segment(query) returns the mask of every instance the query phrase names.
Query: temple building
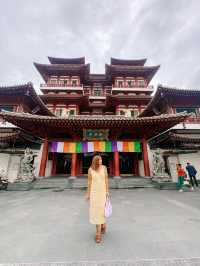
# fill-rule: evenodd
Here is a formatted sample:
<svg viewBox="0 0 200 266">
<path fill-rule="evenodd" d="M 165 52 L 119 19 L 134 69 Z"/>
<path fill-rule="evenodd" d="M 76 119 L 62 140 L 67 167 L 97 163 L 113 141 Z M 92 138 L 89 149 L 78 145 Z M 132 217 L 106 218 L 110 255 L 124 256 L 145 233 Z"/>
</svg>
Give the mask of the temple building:
<svg viewBox="0 0 200 266">
<path fill-rule="evenodd" d="M 159 86 L 156 93 L 152 98 L 154 88 L 150 83 L 160 66 L 145 66 L 146 59 L 134 60 L 126 60 L 111 58 L 110 64 L 105 64 L 105 74 L 90 74 L 90 64 L 85 64 L 85 58 L 59 58 L 49 57 L 49 64 L 33 63 L 45 82 L 40 87 L 41 94 L 37 94 L 31 83 L 16 86 L 0 87 L 0 115 L 2 120 L 0 127 L 0 169 L 6 173 L 10 181 L 14 182 L 19 175 L 21 158 L 25 148 L 30 147 L 34 154 L 34 165 L 36 177 L 59 177 L 74 178 L 86 176 L 93 154 L 101 154 L 104 163 L 108 169 L 109 176 L 117 178 L 141 176 L 149 178 L 152 174 L 152 152 L 159 147 L 164 157 L 166 170 L 170 177 L 174 176 L 174 169 L 170 169 L 170 161 L 173 156 L 180 160 L 178 156 L 190 152 L 199 156 L 198 146 L 200 97 L 196 97 L 200 92 L 195 91 L 172 89 Z M 187 113 L 195 113 L 195 116 L 191 116 Z"/>
<path fill-rule="evenodd" d="M 189 162 L 194 165 L 199 174 L 200 172 L 200 167 L 199 163 L 200 157 L 200 90 L 190 90 L 168 87 L 159 85 L 157 89 L 155 94 L 145 109 L 140 115 L 140 117 L 150 117 L 159 115 L 164 114 L 171 114 L 186 113 L 191 115 L 183 122 L 148 140 L 151 151 L 151 156 L 158 149 L 163 158 L 165 165 L 165 170 L 174 181 L 176 181 L 176 167 L 177 163 L 181 163 L 185 167 L 187 162 Z"/>
</svg>

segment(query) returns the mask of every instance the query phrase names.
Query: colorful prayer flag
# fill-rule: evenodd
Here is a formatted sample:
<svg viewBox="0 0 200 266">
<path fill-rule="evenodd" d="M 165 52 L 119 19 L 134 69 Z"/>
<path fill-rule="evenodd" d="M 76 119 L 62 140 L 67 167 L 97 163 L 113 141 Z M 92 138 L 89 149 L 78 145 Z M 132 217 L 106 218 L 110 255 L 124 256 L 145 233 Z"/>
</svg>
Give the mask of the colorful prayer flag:
<svg viewBox="0 0 200 266">
<path fill-rule="evenodd" d="M 51 152 L 68 153 L 77 153 L 98 152 L 116 152 L 114 151 L 123 152 L 141 152 L 141 145 L 140 141 L 87 141 L 57 142 L 53 141 L 51 144 L 50 149 Z"/>
</svg>

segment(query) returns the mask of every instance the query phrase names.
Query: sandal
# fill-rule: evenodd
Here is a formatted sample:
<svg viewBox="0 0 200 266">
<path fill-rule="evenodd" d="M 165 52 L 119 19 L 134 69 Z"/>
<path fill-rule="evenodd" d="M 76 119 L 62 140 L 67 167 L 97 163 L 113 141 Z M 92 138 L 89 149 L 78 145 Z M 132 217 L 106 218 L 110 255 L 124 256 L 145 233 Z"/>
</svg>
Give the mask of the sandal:
<svg viewBox="0 0 200 266">
<path fill-rule="evenodd" d="M 101 241 L 101 234 L 96 234 L 95 239 L 96 243 L 100 243 Z"/>
<path fill-rule="evenodd" d="M 101 233 L 104 234 L 105 234 L 106 230 L 106 225 L 101 225 Z"/>
</svg>

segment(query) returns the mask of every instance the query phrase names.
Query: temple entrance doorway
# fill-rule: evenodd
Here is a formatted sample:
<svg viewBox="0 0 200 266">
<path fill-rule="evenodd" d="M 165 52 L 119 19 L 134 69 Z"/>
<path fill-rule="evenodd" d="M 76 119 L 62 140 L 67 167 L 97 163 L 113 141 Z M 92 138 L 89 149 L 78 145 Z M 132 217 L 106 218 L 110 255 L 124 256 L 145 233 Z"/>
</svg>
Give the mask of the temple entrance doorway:
<svg viewBox="0 0 200 266">
<path fill-rule="evenodd" d="M 82 155 L 82 171 L 83 175 L 87 175 L 88 174 L 88 170 L 91 165 L 93 156 L 97 154 L 95 153 L 86 153 Z M 109 174 L 109 164 L 110 156 L 112 156 L 108 153 L 97 153 L 102 157 L 103 165 L 105 165 L 107 167 L 108 171 Z"/>
<path fill-rule="evenodd" d="M 56 174 L 70 175 L 71 173 L 71 154 L 69 154 L 57 153 L 56 156 Z"/>
<path fill-rule="evenodd" d="M 135 171 L 134 166 L 134 157 L 133 153 L 127 152 L 123 152 L 119 154 L 120 166 L 120 174 L 126 176 L 133 176 L 133 175 Z"/>
</svg>

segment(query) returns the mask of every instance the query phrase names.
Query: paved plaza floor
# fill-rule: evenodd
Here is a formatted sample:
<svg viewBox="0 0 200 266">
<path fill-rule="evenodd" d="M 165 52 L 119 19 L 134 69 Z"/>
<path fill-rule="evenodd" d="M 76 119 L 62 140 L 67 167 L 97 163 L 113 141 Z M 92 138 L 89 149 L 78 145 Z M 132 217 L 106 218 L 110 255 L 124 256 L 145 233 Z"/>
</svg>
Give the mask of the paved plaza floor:
<svg viewBox="0 0 200 266">
<path fill-rule="evenodd" d="M 84 199 L 85 191 L 81 190 L 66 190 L 59 192 L 48 190 L 19 191 L 13 192 L 6 191 L 0 192 L 0 264 L 9 263 L 21 263 L 64 262 L 64 266 L 68 262 L 82 262 L 82 264 L 71 263 L 70 265 L 88 265 L 93 262 L 99 265 L 200 265 L 200 212 L 200 191 L 180 193 L 176 191 L 162 191 L 149 188 L 150 189 L 118 190 L 111 190 L 111 196 L 113 207 L 113 216 L 107 221 L 108 230 L 101 244 L 96 244 L 94 240 L 95 226 L 90 224 L 88 220 L 88 202 Z M 166 264 L 172 260 L 176 264 Z M 128 264 L 131 260 L 136 264 Z"/>
</svg>

